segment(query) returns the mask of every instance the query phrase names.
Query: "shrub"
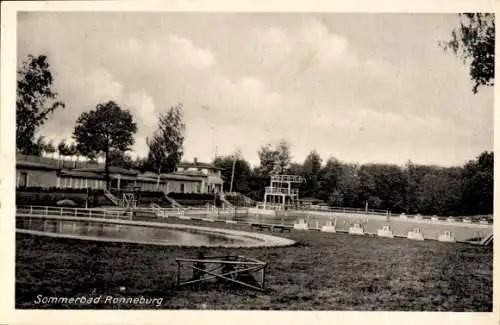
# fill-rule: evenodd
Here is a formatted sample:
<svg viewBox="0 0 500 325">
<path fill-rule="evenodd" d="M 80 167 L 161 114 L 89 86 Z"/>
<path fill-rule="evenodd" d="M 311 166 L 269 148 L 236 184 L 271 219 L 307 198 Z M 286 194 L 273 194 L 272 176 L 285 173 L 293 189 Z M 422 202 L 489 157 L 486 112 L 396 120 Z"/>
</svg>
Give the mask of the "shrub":
<svg viewBox="0 0 500 325">
<path fill-rule="evenodd" d="M 88 207 L 97 207 L 105 205 L 110 205 L 110 201 L 104 196 L 104 190 L 91 190 L 87 195 L 87 189 L 56 188 L 27 187 L 17 189 L 16 194 L 16 205 L 54 206 L 56 206 L 58 201 L 66 199 L 72 200 L 74 202 L 80 207 L 85 207 L 88 198 Z"/>
<path fill-rule="evenodd" d="M 172 192 L 168 194 L 168 196 L 174 199 L 185 200 L 200 200 L 204 201 L 209 200 L 213 200 L 214 198 L 213 194 L 205 193 L 182 193 Z"/>
</svg>

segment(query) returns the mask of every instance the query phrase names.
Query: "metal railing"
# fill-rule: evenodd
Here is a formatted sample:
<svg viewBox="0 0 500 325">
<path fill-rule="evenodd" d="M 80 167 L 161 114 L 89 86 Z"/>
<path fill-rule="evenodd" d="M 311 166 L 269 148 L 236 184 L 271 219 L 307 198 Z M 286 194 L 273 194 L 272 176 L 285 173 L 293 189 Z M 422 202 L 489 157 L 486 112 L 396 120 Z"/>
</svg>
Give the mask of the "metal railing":
<svg viewBox="0 0 500 325">
<path fill-rule="evenodd" d="M 278 194 L 293 195 L 297 195 L 298 193 L 298 189 L 290 188 L 292 189 L 286 188 L 275 187 L 267 186 L 269 187 L 265 187 L 265 194 Z"/>
<path fill-rule="evenodd" d="M 329 212 L 350 213 L 370 215 L 378 215 L 385 216 L 390 215 L 390 211 L 387 210 L 369 209 L 343 208 L 341 207 L 318 206 L 299 206 L 298 210 L 305 211 L 312 211 Z"/>
<path fill-rule="evenodd" d="M 274 182 L 290 182 L 299 183 L 304 182 L 304 178 L 302 176 L 292 175 L 272 175 L 271 177 L 271 181 Z"/>
<path fill-rule="evenodd" d="M 121 209 L 110 209 L 88 208 L 70 208 L 62 207 L 40 206 L 18 206 L 16 209 L 16 215 L 43 216 L 80 217 L 85 218 L 108 219 L 120 219 L 131 220 L 133 217 L 133 212 Z"/>
</svg>

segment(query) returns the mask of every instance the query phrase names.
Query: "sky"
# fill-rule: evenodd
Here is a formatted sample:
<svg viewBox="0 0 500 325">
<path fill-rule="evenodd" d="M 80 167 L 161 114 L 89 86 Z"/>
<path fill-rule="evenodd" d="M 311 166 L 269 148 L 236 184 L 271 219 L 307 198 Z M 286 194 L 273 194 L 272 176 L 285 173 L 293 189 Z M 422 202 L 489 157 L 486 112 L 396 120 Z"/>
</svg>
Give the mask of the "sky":
<svg viewBox="0 0 500 325">
<path fill-rule="evenodd" d="M 333 157 L 345 162 L 405 164 L 409 159 L 418 164 L 461 165 L 486 150 L 493 150 L 493 88 L 481 88 L 479 94 L 473 94 L 467 66 L 458 58 L 439 47 L 438 42 L 447 40 L 458 19 L 455 14 L 347 14 L 343 13 L 317 14 L 295 13 L 156 13 L 27 12 L 18 14 L 18 64 L 29 55 L 47 54 L 55 80 L 55 89 L 67 107 L 54 113 L 39 132 L 50 140 L 70 139 L 77 118 L 82 112 L 94 109 L 97 104 L 112 100 L 133 113 L 138 126 L 133 155 L 145 156 L 147 152 L 146 139 L 157 127 L 158 115 L 178 103 L 183 103 L 186 127 L 184 159 L 211 162 L 216 154 L 229 155 L 238 150 L 253 165 L 258 165 L 258 150 L 263 144 L 277 144 L 282 138 L 290 143 L 294 162 L 302 162 L 311 150 L 316 150 L 324 160 Z"/>
</svg>

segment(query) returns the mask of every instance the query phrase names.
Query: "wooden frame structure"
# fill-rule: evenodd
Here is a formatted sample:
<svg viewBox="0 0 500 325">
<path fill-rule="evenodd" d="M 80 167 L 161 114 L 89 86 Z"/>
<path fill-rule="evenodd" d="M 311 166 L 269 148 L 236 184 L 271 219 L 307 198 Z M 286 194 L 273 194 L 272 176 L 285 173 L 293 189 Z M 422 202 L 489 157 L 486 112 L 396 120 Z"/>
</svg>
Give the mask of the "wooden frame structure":
<svg viewBox="0 0 500 325">
<path fill-rule="evenodd" d="M 192 259 L 180 258 L 176 259 L 177 266 L 176 281 L 176 287 L 188 285 L 205 283 L 212 279 L 223 280 L 228 283 L 236 284 L 248 288 L 260 291 L 264 291 L 265 275 L 267 263 L 261 261 L 256 259 L 243 256 L 226 256 L 222 257 L 208 257 Z M 182 267 L 186 266 L 193 270 L 193 277 L 188 280 L 181 280 Z M 249 276 L 255 281 L 250 281 L 243 276 Z M 259 275 L 254 277 L 251 275 Z"/>
</svg>

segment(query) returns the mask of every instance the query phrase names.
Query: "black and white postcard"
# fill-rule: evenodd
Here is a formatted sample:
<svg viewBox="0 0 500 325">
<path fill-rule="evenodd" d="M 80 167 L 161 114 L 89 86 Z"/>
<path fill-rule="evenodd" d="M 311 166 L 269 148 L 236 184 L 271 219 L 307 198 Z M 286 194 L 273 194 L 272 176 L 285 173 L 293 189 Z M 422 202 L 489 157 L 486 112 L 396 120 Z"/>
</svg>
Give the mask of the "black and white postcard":
<svg viewBox="0 0 500 325">
<path fill-rule="evenodd" d="M 105 322 L 214 323 L 381 323 L 494 324 L 500 320 L 494 293 L 494 156 L 495 6 L 489 1 L 450 2 L 428 1 L 413 6 L 392 2 L 335 5 L 322 1 L 251 3 L 188 1 L 169 4 L 130 1 L 2 2 L 1 210 L 3 278 L 2 323 L 101 323 Z"/>
</svg>

